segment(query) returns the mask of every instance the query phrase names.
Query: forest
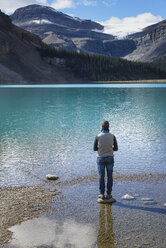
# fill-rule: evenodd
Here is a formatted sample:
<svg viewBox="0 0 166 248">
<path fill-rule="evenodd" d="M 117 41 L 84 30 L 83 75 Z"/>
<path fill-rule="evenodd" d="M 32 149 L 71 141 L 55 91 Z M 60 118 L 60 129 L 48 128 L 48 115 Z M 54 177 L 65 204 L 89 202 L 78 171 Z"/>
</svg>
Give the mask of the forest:
<svg viewBox="0 0 166 248">
<path fill-rule="evenodd" d="M 75 76 L 86 80 L 95 81 L 100 81 L 135 80 L 159 79 L 166 79 L 166 70 L 157 66 L 153 63 L 133 62 L 120 58 L 115 58 L 101 55 L 91 54 L 87 54 L 82 52 L 61 50 L 56 49 L 51 46 L 46 45 L 41 48 L 37 48 L 39 51 L 42 58 L 46 57 L 50 58 L 50 64 L 52 63 L 51 59 L 56 58 L 54 57 L 64 59 L 65 63 L 65 68 L 71 71 Z"/>
</svg>

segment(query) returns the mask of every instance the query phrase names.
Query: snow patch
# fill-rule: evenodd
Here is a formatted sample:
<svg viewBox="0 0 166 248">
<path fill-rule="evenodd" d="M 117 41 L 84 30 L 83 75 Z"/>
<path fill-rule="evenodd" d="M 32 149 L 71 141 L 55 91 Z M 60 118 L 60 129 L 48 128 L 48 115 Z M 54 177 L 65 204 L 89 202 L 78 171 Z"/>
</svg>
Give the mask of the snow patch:
<svg viewBox="0 0 166 248">
<path fill-rule="evenodd" d="M 92 31 L 102 33 L 104 33 L 104 28 L 101 30 L 97 29 L 93 29 Z"/>
<path fill-rule="evenodd" d="M 44 24 L 54 24 L 54 23 L 46 19 L 41 19 L 37 20 L 32 20 L 28 22 L 29 24 L 33 23 L 41 25 Z"/>
</svg>

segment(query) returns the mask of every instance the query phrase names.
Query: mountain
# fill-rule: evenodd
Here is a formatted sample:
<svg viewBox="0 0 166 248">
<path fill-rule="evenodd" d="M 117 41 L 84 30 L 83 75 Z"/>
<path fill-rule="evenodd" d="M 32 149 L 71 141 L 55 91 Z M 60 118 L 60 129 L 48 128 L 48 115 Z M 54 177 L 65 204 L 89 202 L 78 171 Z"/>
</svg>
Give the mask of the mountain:
<svg viewBox="0 0 166 248">
<path fill-rule="evenodd" d="M 39 37 L 16 26 L 12 24 L 11 20 L 8 16 L 1 12 L 0 13 L 0 84 L 16 84 L 39 83 L 66 83 L 69 78 L 76 80 L 71 73 L 66 70 L 63 66 L 59 65 L 60 61 L 55 59 L 54 64 L 50 64 L 49 58 L 42 59 L 40 54 L 39 49 L 44 49 L 45 45 Z"/>
<path fill-rule="evenodd" d="M 128 80 L 151 79 L 161 79 L 166 78 L 166 71 L 146 63 L 133 62 L 118 58 L 114 58 L 107 56 L 85 54 L 81 52 L 60 50 L 54 48 L 42 42 L 38 36 L 13 25 L 9 17 L 1 12 L 0 13 L 0 84 L 46 84 L 69 83 L 85 83 L 94 81 L 113 80 Z"/>
<path fill-rule="evenodd" d="M 25 7 L 17 9 L 11 16 L 11 19 L 14 24 L 39 36 L 42 40 L 44 42 L 58 49 L 65 49 L 70 50 L 81 51 L 86 52 L 90 54 L 99 54 L 111 56 L 116 57 L 123 57 L 132 52 L 136 47 L 134 42 L 130 39 L 122 40 L 118 40 L 112 35 L 101 33 L 104 27 L 98 23 L 94 22 L 90 20 L 81 20 L 81 19 L 72 17 L 47 6 L 34 5 L 30 5 Z"/>
<path fill-rule="evenodd" d="M 72 17 L 47 6 L 34 5 L 30 5 L 25 7 L 17 9 L 11 16 L 12 22 L 16 25 L 35 34 L 39 35 L 42 41 L 58 49 L 66 49 L 72 51 L 82 51 L 91 54 L 100 54 L 109 56 L 126 58 L 127 60 L 151 62 L 166 55 L 166 20 L 146 28 L 141 32 L 129 35 L 124 39 L 118 40 L 112 35 L 101 33 L 104 27 L 98 23 L 88 20 L 81 20 L 81 19 Z"/>
<path fill-rule="evenodd" d="M 126 56 L 124 57 L 127 59 L 135 61 L 146 61 L 151 62 L 157 59 L 159 59 L 166 56 L 166 20 L 165 20 L 155 24 L 147 27 L 141 32 L 133 34 L 128 36 L 127 39 L 130 39 L 134 41 L 136 48 L 134 51 Z"/>
</svg>

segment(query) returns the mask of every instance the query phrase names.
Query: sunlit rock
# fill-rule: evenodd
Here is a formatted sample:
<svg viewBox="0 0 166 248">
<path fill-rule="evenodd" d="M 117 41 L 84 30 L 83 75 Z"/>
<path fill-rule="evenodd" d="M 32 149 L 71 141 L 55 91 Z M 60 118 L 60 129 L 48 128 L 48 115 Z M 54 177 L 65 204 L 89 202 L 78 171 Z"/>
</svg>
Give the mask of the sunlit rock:
<svg viewBox="0 0 166 248">
<path fill-rule="evenodd" d="M 132 200 L 136 198 L 128 194 L 127 194 L 123 196 L 122 195 L 122 199 L 128 200 Z"/>
<path fill-rule="evenodd" d="M 55 175 L 49 174 L 47 174 L 46 177 L 47 180 L 57 180 L 59 177 Z"/>
</svg>

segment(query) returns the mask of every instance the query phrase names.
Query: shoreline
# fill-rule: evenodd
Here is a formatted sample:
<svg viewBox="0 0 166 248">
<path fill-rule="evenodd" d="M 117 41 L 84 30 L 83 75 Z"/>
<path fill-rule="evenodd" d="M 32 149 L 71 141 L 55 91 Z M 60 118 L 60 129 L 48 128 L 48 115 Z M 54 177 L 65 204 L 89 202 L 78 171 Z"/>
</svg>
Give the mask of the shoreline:
<svg viewBox="0 0 166 248">
<path fill-rule="evenodd" d="M 17 87 L 22 86 L 26 87 L 33 86 L 41 86 L 48 85 L 52 86 L 56 85 L 60 86 L 61 85 L 84 85 L 105 84 L 166 84 L 166 79 L 150 79 L 146 80 L 147 79 L 143 80 L 124 80 L 106 81 L 91 81 L 87 80 L 83 82 L 78 81 L 73 83 L 71 79 L 71 83 L 62 82 L 56 83 L 37 83 L 31 82 L 24 84 L 11 84 L 7 83 L 7 84 L 0 83 L 0 88 L 7 87 Z"/>
<path fill-rule="evenodd" d="M 20 186 L 1 188 L 0 193 L 1 202 L 0 213 L 0 217 L 1 221 L 0 226 L 0 245 L 6 244 L 12 238 L 12 232 L 8 230 L 11 227 L 31 219 L 37 218 L 47 213 L 52 213 L 58 210 L 55 204 L 57 199 L 64 199 L 61 190 L 72 186 L 81 185 L 78 187 L 83 187 L 84 183 L 88 183 L 88 184 L 93 182 L 98 183 L 98 174 L 90 176 L 80 177 L 71 180 L 59 181 L 45 181 L 45 183 L 40 184 L 32 186 Z M 114 175 L 114 182 L 117 183 L 148 183 L 152 183 L 156 184 L 161 183 L 166 183 L 166 174 L 160 174 L 158 173 L 154 174 L 148 173 L 150 174 L 136 174 L 126 175 L 115 172 Z M 96 193 L 97 195 L 97 188 Z"/>
<path fill-rule="evenodd" d="M 79 234 L 90 228 L 91 226 L 93 231 L 93 242 L 94 244 L 98 243 L 100 233 L 101 230 L 105 231 L 106 224 L 109 220 L 107 211 L 100 211 L 106 209 L 111 209 L 112 218 L 110 222 L 114 237 L 112 244 L 113 246 L 121 248 L 126 247 L 144 247 L 144 244 L 149 247 L 163 247 L 163 240 L 165 240 L 165 219 L 166 209 L 164 204 L 165 200 L 164 196 L 165 184 L 161 183 L 157 184 L 153 183 L 138 183 L 132 182 L 123 184 L 116 181 L 113 190 L 113 194 L 118 201 L 112 205 L 97 204 L 98 182 L 83 182 L 76 185 L 64 187 L 60 198 L 56 197 L 54 202 L 51 205 L 50 211 L 41 213 L 43 214 L 36 217 L 35 216 L 28 220 L 26 219 L 21 223 L 17 223 L 8 229 L 12 235 L 8 242 L 1 247 L 5 248 L 20 247 L 33 247 L 36 243 L 35 247 L 57 247 L 56 243 L 61 244 L 58 247 L 64 247 L 63 244 L 65 239 L 66 244 L 73 244 L 73 247 L 82 247 L 74 237 L 78 236 L 80 238 Z M 134 196 L 134 200 L 127 200 L 122 197 L 127 193 L 132 196 Z M 107 235 L 100 241 L 101 247 L 105 244 L 105 240 L 109 240 Z M 85 235 L 84 239 L 87 243 L 86 247 L 92 247 L 88 245 L 90 240 Z M 71 230 L 74 230 L 75 236 L 71 236 Z M 104 247 L 110 247 L 110 243 Z M 145 236 L 144 230 L 146 230 L 147 235 Z M 103 220 L 101 224 L 101 219 Z"/>
<path fill-rule="evenodd" d="M 146 79 L 144 80 L 127 80 L 121 81 L 123 80 L 113 81 L 94 81 L 95 83 L 104 84 L 117 84 L 115 83 L 119 84 L 117 83 L 121 84 L 130 83 L 128 84 L 132 83 L 131 84 L 135 83 L 135 84 L 139 83 L 137 84 L 143 83 L 141 84 L 147 83 L 151 83 L 149 84 L 156 83 L 166 83 L 166 79 L 158 79 L 154 80 L 156 79 L 146 80 Z"/>
<path fill-rule="evenodd" d="M 152 174 L 152 173 L 128 174 L 130 175 L 125 174 L 117 173 L 119 172 L 114 172 L 113 177 L 114 182 L 121 182 L 126 183 L 124 182 L 133 183 L 131 182 L 140 183 L 148 183 L 152 182 L 155 183 L 166 182 L 166 174 L 156 173 Z M 52 181 L 47 182 L 47 185 L 54 185 L 56 184 L 56 186 L 61 187 L 72 186 L 80 183 L 93 182 L 98 182 L 98 176 L 96 173 L 95 175 L 80 177 L 74 178 L 70 180 L 58 181 L 55 183 L 56 182 Z"/>
</svg>

